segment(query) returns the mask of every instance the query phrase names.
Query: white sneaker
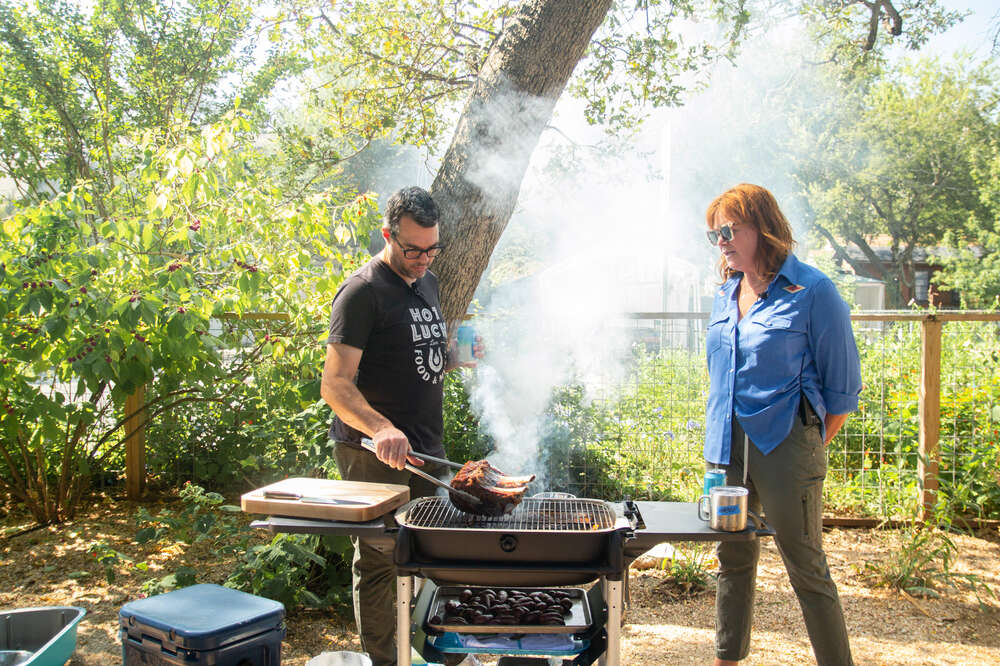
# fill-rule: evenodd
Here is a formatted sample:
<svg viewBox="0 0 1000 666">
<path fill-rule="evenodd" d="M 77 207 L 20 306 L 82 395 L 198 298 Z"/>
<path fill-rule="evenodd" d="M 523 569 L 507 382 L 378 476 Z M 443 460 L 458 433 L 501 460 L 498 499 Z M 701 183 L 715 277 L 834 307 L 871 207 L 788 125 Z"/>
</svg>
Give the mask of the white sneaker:
<svg viewBox="0 0 1000 666">
<path fill-rule="evenodd" d="M 473 654 L 469 654 L 464 660 L 460 662 L 458 666 L 483 666 L 481 661 Z"/>
</svg>

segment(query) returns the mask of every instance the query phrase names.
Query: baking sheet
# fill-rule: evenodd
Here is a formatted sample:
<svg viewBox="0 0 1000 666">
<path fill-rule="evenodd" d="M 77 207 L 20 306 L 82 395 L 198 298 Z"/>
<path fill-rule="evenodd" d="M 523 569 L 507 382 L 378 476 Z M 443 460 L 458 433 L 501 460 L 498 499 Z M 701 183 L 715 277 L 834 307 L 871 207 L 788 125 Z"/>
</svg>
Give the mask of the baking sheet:
<svg viewBox="0 0 1000 666">
<path fill-rule="evenodd" d="M 589 604 L 586 595 L 586 591 L 580 588 L 555 588 L 488 586 L 442 586 L 437 588 L 428 610 L 426 626 L 438 631 L 468 634 L 513 634 L 578 633 L 588 629 L 592 623 Z M 565 625 L 511 625 L 447 624 L 443 622 L 439 624 L 431 624 L 430 619 L 437 615 L 443 619 L 446 615 L 445 606 L 451 600 L 459 600 L 460 593 L 466 589 L 471 590 L 474 595 L 485 589 L 504 590 L 517 590 L 530 594 L 534 592 L 548 592 L 558 590 L 568 593 L 572 603 L 569 614 L 564 615 Z"/>
</svg>

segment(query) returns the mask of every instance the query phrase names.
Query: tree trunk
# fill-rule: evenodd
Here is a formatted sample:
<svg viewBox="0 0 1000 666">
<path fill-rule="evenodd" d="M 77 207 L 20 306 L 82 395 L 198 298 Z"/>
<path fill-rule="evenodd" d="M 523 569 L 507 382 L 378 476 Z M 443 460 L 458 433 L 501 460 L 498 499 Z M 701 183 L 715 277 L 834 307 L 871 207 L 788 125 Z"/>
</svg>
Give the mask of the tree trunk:
<svg viewBox="0 0 1000 666">
<path fill-rule="evenodd" d="M 465 313 L 491 255 L 513 212 L 527 165 L 557 101 L 591 39 L 608 12 L 613 0 L 526 0 L 511 19 L 487 57 L 431 190 L 442 214 L 440 233 L 448 248 L 435 263 L 434 270 L 440 279 L 442 307 L 450 331 Z"/>
</svg>

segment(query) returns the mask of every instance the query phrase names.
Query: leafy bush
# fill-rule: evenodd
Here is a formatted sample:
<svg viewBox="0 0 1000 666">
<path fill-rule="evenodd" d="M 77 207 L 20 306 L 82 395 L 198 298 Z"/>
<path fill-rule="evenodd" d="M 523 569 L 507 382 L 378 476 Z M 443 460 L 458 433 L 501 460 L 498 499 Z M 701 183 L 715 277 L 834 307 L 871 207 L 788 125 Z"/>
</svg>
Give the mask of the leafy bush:
<svg viewBox="0 0 1000 666">
<path fill-rule="evenodd" d="M 40 204 L 18 209 L 2 223 L 0 254 L 0 486 L 28 507 L 38 521 L 56 521 L 71 517 L 92 473 L 108 466 L 121 467 L 124 440 L 136 427 L 175 418 L 180 407 L 198 405 L 205 419 L 228 416 L 244 395 L 248 378 L 257 377 L 258 399 L 266 399 L 267 372 L 294 378 L 292 390 L 316 381 L 322 351 L 316 343 L 316 323 L 326 321 L 329 297 L 340 278 L 337 266 L 349 263 L 375 221 L 373 198 L 349 196 L 333 189 L 290 204 L 280 189 L 257 174 L 255 139 L 246 120 L 232 112 L 222 121 L 203 130 L 161 135 L 151 132 L 120 147 L 138 164 L 135 177 L 101 198 L 102 214 L 95 209 L 96 185 L 85 182 Z M 286 312 L 286 318 L 262 335 L 252 336 L 238 322 L 248 312 Z M 128 415 L 124 408 L 126 398 L 148 384 L 144 404 Z"/>
<path fill-rule="evenodd" d="M 346 604 L 351 598 L 351 561 L 353 549 L 348 538 L 281 534 L 264 544 L 255 543 L 255 534 L 238 519 L 240 508 L 223 504 L 224 497 L 187 482 L 179 492 L 180 508 L 163 509 L 154 516 L 141 507 L 135 518 L 140 527 L 136 535 L 136 543 L 155 541 L 173 546 L 210 541 L 218 555 L 235 558 L 237 563 L 224 585 L 282 602 L 290 607 L 301 604 L 317 607 Z M 181 565 L 166 575 L 146 581 L 141 588 L 149 596 L 198 583 L 198 572 L 190 566 Z M 102 544 L 96 544 L 91 549 L 110 581 L 118 567 L 126 566 L 145 571 L 148 567 L 143 563 L 138 563 Z"/>
<path fill-rule="evenodd" d="M 592 497 L 619 499 L 624 495 L 660 500 L 691 499 L 700 486 L 703 470 L 702 452 L 705 385 L 701 380 L 705 372 L 696 355 L 680 350 L 666 350 L 652 355 L 637 347 L 629 374 L 615 393 L 590 399 L 581 385 L 560 386 L 555 392 L 546 413 L 547 418 L 542 436 L 543 465 L 554 488 Z"/>
<path fill-rule="evenodd" d="M 353 548 L 348 537 L 326 537 L 317 535 L 277 534 L 268 544 L 256 545 L 247 550 L 226 582 L 226 586 L 281 602 L 290 607 L 301 604 L 313 607 L 344 606 L 351 601 L 351 563 Z"/>
<path fill-rule="evenodd" d="M 223 504 L 225 498 L 217 493 L 205 491 L 202 487 L 188 482 L 183 485 L 179 493 L 182 507 L 178 510 L 163 509 L 154 517 L 143 507 L 139 507 L 135 521 L 141 526 L 136 535 L 136 542 L 142 544 L 152 541 L 167 540 L 190 545 L 207 539 L 220 540 L 219 552 L 224 554 L 232 551 L 232 546 L 228 544 L 231 537 L 239 535 L 244 529 L 235 518 L 242 510 L 236 506 Z"/>
<path fill-rule="evenodd" d="M 470 381 L 471 373 L 466 369 L 458 369 L 445 374 L 443 404 L 443 420 L 444 424 L 443 441 L 446 452 L 450 460 L 461 462 L 484 458 L 492 448 L 493 443 L 489 435 L 481 430 L 478 416 L 472 411 L 466 382 Z"/>
<path fill-rule="evenodd" d="M 981 608 L 985 608 L 983 598 L 996 598 L 995 591 L 975 574 L 956 572 L 953 567 L 958 548 L 948 534 L 952 529 L 952 522 L 946 507 L 942 505 L 937 508 L 935 518 L 925 524 L 914 521 L 897 530 L 885 531 L 883 535 L 886 546 L 883 550 L 884 557 L 876 560 L 866 560 L 860 568 L 862 574 L 874 585 L 899 590 L 915 596 L 938 597 L 942 588 L 971 591 L 977 598 Z"/>
</svg>

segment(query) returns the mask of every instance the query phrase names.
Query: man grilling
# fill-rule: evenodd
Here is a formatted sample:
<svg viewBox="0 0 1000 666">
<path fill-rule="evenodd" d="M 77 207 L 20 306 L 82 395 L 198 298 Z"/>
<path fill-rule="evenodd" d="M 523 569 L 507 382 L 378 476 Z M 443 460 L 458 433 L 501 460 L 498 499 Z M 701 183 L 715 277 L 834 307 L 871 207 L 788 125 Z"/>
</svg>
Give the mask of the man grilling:
<svg viewBox="0 0 1000 666">
<path fill-rule="evenodd" d="M 335 441 L 335 457 L 343 480 L 409 485 L 412 498 L 435 495 L 436 486 L 404 470 L 405 462 L 422 466 L 429 473 L 441 478 L 445 470 L 439 463 L 427 463 L 407 454 L 411 450 L 444 458 L 442 443 L 443 420 L 442 413 L 444 372 L 458 365 L 449 363 L 448 338 L 440 304 L 437 278 L 428 268 L 443 248 L 439 241 L 439 210 L 428 192 L 418 187 L 406 187 L 393 194 L 388 201 L 382 232 L 387 244 L 382 251 L 343 282 L 333 300 L 321 394 L 335 413 L 329 436 Z M 362 646 L 376 666 L 395 666 L 395 572 L 391 553 L 377 550 L 363 540 L 354 539 L 353 581 L 354 609 Z M 360 447 L 360 438 L 369 436 L 376 446 L 377 458 Z"/>
</svg>

